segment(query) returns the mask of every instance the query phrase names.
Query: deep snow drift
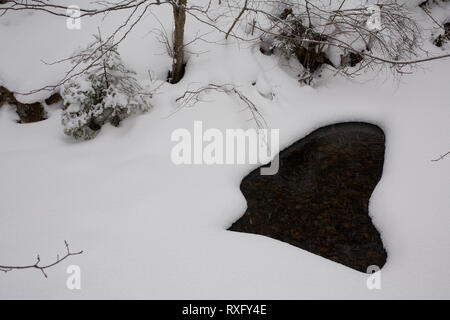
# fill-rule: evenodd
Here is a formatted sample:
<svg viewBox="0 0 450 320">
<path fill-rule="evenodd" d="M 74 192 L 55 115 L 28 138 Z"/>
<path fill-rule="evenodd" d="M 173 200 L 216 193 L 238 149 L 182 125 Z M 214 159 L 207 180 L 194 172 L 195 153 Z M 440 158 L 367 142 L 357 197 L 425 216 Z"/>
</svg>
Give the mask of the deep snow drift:
<svg viewBox="0 0 450 320">
<path fill-rule="evenodd" d="M 48 121 L 25 125 L 17 124 L 15 112 L 7 106 L 0 108 L 0 264 L 30 264 L 38 252 L 43 262 L 52 261 L 65 250 L 63 241 L 67 239 L 72 249 L 86 252 L 50 270 L 48 280 L 35 270 L 0 273 L 0 298 L 371 298 L 450 298 L 450 159 L 430 162 L 450 148 L 448 84 L 450 60 L 434 61 L 397 81 L 385 74 L 365 74 L 352 82 L 325 71 L 315 87 L 301 87 L 279 58 L 263 56 L 256 46 L 229 41 L 225 43 L 196 42 L 190 49 L 186 75 L 178 85 L 163 84 L 151 102 L 155 107 L 150 113 L 128 119 L 119 128 L 105 127 L 95 140 L 78 144 L 63 134 L 60 109 L 50 106 Z M 383 176 L 371 199 L 370 213 L 388 251 L 388 260 L 382 271 L 382 290 L 367 290 L 366 275 L 284 243 L 261 236 L 225 231 L 229 226 L 245 212 L 246 202 L 239 189 L 240 181 L 256 166 L 175 166 L 170 160 L 172 131 L 179 128 L 192 129 L 194 120 L 202 120 L 205 128 L 249 128 L 254 126 L 246 109 L 236 97 L 214 92 L 207 94 L 202 102 L 174 113 L 177 107 L 175 100 L 188 88 L 210 83 L 233 83 L 256 103 L 271 128 L 279 128 L 283 148 L 323 125 L 347 121 L 362 121 L 375 123 L 385 130 L 387 145 Z M 21 13 L 1 18 L 0 83 L 15 91 L 27 91 L 59 80 L 67 65 L 47 66 L 39 60 L 53 61 L 69 55 L 79 46 L 88 43 L 99 24 L 105 33 L 125 17 L 116 13 L 103 20 L 85 19 L 80 31 L 66 30 L 64 19 L 52 18 L 44 14 L 25 15 Z M 170 28 L 169 8 L 158 8 L 149 14 L 120 46 L 123 59 L 137 71 L 143 81 L 148 81 L 148 69 L 154 79 L 164 80 L 171 63 L 162 46 L 149 31 L 160 26 L 152 14 L 157 15 L 163 24 Z M 71 264 L 80 265 L 82 273 L 82 289 L 71 291 L 66 288 L 66 267 Z M 187 23 L 188 40 L 194 38 L 197 30 L 211 31 L 191 18 Z M 273 92 L 274 100 L 267 99 L 260 91 Z M 23 100 L 36 100 L 36 95 L 19 97 Z M 212 33 L 208 37 L 222 39 L 224 35 Z"/>
</svg>

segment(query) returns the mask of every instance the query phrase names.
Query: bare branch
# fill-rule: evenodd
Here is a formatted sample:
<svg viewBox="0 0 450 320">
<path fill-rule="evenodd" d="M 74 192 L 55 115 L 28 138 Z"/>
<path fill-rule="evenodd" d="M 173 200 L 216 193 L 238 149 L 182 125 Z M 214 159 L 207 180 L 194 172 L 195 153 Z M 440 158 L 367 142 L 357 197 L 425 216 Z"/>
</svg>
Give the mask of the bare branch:
<svg viewBox="0 0 450 320">
<path fill-rule="evenodd" d="M 450 155 L 450 151 L 445 154 L 440 156 L 439 158 L 431 160 L 433 162 L 437 162 L 442 160 L 448 156 Z"/>
<path fill-rule="evenodd" d="M 227 32 L 225 36 L 225 39 L 228 39 L 229 36 L 232 31 L 237 23 L 240 19 L 246 10 L 247 10 L 248 0 L 245 0 L 244 6 L 243 7 L 239 14 L 232 24 L 228 31 Z"/>
<path fill-rule="evenodd" d="M 50 268 L 59 264 L 68 258 L 72 256 L 80 255 L 83 254 L 83 251 L 75 252 L 71 252 L 69 245 L 67 241 L 64 241 L 66 249 L 66 253 L 61 259 L 58 254 L 57 257 L 56 261 L 47 265 L 43 265 L 43 266 L 40 265 L 41 261 L 40 256 L 38 255 L 35 263 L 30 265 L 22 266 L 6 266 L 0 265 L 0 271 L 6 273 L 15 270 L 36 269 L 40 271 L 41 271 L 45 278 L 49 278 L 45 271 Z"/>
<path fill-rule="evenodd" d="M 194 90 L 189 90 L 185 91 L 183 95 L 177 98 L 176 101 L 181 103 L 179 108 L 172 113 L 173 114 L 177 112 L 184 107 L 190 107 L 201 101 L 200 96 L 202 93 L 213 90 L 219 92 L 229 94 L 233 94 L 239 98 L 244 103 L 251 114 L 251 118 L 256 124 L 259 129 L 267 127 L 267 124 L 264 118 L 260 112 L 256 104 L 254 103 L 246 96 L 240 91 L 230 84 L 219 85 L 215 84 L 209 84 Z"/>
</svg>

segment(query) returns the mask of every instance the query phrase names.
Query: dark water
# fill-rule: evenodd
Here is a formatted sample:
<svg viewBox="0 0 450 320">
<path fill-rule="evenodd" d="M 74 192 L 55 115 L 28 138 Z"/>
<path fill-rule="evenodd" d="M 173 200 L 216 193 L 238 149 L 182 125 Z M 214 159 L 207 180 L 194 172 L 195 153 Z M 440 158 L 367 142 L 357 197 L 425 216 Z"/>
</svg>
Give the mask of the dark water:
<svg viewBox="0 0 450 320">
<path fill-rule="evenodd" d="M 320 128 L 280 153 L 280 172 L 273 176 L 261 176 L 259 168 L 250 174 L 241 182 L 241 189 L 248 202 L 248 208 L 244 215 L 231 226 L 229 230 L 263 235 L 280 240 L 345 265 L 362 272 L 366 272 L 369 265 L 376 265 L 381 268 L 385 263 L 387 256 L 378 231 L 373 225 L 368 213 L 368 205 L 370 197 L 381 177 L 383 168 L 385 148 L 385 135 L 380 128 L 372 124 L 351 122 L 353 123 L 341 123 Z"/>
</svg>

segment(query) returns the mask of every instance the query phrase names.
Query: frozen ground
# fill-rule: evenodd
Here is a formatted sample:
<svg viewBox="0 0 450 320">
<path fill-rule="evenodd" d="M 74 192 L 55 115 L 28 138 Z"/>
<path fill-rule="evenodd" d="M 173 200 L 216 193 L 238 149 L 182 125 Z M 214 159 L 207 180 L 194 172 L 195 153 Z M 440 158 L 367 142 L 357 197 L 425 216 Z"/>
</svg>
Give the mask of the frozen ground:
<svg viewBox="0 0 450 320">
<path fill-rule="evenodd" d="M 43 262 L 53 261 L 58 253 L 64 253 L 63 241 L 68 240 L 73 250 L 84 249 L 85 253 L 49 270 L 48 280 L 35 270 L 0 274 L 0 298 L 212 298 L 364 298 L 450 298 L 450 160 L 429 161 L 450 149 L 450 112 L 448 94 L 450 60 L 428 63 L 412 75 L 406 75 L 397 83 L 385 75 L 368 74 L 353 82 L 325 73 L 315 88 L 301 87 L 276 57 L 262 56 L 257 48 L 228 41 L 227 46 L 203 42 L 193 45 L 185 78 L 176 86 L 165 84 L 153 100 L 155 108 L 152 112 L 125 121 L 120 128 L 105 127 L 97 138 L 91 142 L 76 143 L 64 136 L 60 123 L 60 111 L 52 106 L 49 119 L 39 123 L 23 125 L 15 123 L 16 115 L 7 105 L 0 109 L 0 264 L 30 264 L 39 252 Z M 387 138 L 386 158 L 383 177 L 371 199 L 370 212 L 387 248 L 389 259 L 382 271 L 382 290 L 369 291 L 366 287 L 366 275 L 281 242 L 261 236 L 229 232 L 224 230 L 245 211 L 246 203 L 239 189 L 240 181 L 254 166 L 174 166 L 170 159 L 172 130 L 179 128 L 192 129 L 194 120 L 203 120 L 205 128 L 249 128 L 254 126 L 240 102 L 232 97 L 217 93 L 206 95 L 205 101 L 167 117 L 176 109 L 175 99 L 189 87 L 210 83 L 234 83 L 260 107 L 270 127 L 280 128 L 281 142 L 284 147 L 323 125 L 343 121 L 361 120 L 377 124 L 385 130 Z M 11 18 L 0 27 L 0 82 L 12 90 L 25 91 L 50 83 L 60 78 L 65 66 L 48 67 L 39 60 L 54 60 L 68 55 L 79 45 L 85 44 L 100 24 L 105 32 L 121 17 L 114 15 L 104 21 L 85 20 L 81 31 L 68 31 L 63 20 L 49 18 L 46 14 Z M 121 46 L 122 57 L 145 78 L 150 68 L 155 78 L 164 79 L 171 61 L 162 54 L 165 49 L 147 32 L 158 25 L 150 14 Z M 71 264 L 80 265 L 82 273 L 82 289 L 71 291 L 66 288 L 66 267 Z M 169 12 L 161 8 L 154 12 L 164 24 L 169 22 Z M 257 89 L 274 91 L 275 99 L 270 101 L 259 94 Z M 188 28 L 195 30 L 200 26 L 190 21 Z M 24 101 L 35 97 L 20 97 Z"/>
</svg>

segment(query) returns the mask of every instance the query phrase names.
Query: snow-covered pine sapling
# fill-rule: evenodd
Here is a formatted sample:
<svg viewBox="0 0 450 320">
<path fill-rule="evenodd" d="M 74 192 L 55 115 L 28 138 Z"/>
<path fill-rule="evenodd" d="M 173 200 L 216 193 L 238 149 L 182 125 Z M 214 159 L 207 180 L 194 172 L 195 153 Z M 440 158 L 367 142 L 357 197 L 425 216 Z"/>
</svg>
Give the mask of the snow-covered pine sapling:
<svg viewBox="0 0 450 320">
<path fill-rule="evenodd" d="M 89 140 L 95 138 L 102 126 L 107 122 L 117 127 L 122 120 L 135 113 L 148 111 L 151 107 L 150 100 L 152 96 L 150 92 L 145 92 L 137 80 L 134 72 L 125 66 L 113 42 L 104 42 L 100 35 L 94 35 L 95 41 L 86 48 L 72 56 L 71 61 L 74 65 L 86 68 L 85 72 L 70 79 L 61 89 L 61 95 L 64 101 L 64 106 L 62 116 L 62 123 L 66 134 L 78 140 Z"/>
</svg>

